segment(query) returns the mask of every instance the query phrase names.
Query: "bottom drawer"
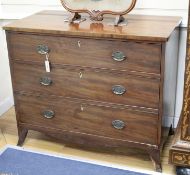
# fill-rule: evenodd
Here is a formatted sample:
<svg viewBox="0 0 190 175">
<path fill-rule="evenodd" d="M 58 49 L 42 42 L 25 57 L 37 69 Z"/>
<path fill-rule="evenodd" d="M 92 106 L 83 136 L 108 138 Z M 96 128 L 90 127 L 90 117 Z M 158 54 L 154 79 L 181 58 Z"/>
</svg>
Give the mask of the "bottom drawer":
<svg viewBox="0 0 190 175">
<path fill-rule="evenodd" d="M 35 125 L 54 128 L 68 131 L 77 132 L 99 136 L 106 137 L 119 140 L 130 141 L 152 144 L 157 144 L 158 120 L 158 115 L 153 113 L 141 112 L 119 107 L 107 106 L 109 105 L 104 106 L 96 104 L 89 104 L 84 102 L 74 101 L 67 99 L 51 97 L 39 97 L 21 95 L 17 95 L 16 98 L 17 107 L 16 108 L 18 116 L 17 117 L 20 122 Z"/>
</svg>

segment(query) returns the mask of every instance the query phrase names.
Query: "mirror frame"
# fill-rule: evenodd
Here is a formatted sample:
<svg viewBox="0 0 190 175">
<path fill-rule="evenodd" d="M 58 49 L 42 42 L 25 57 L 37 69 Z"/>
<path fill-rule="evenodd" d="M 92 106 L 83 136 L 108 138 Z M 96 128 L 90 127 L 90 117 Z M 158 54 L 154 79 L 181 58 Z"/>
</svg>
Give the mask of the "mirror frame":
<svg viewBox="0 0 190 175">
<path fill-rule="evenodd" d="M 135 7 L 137 0 L 132 0 L 132 2 L 129 8 L 124 11 L 119 12 L 115 12 L 110 10 L 105 10 L 101 11 L 97 10 L 91 10 L 93 11 L 86 9 L 70 9 L 68 5 L 66 4 L 65 0 L 61 0 L 61 3 L 63 7 L 67 10 L 72 13 L 87 13 L 89 14 L 91 19 L 96 21 L 100 21 L 103 20 L 103 15 L 108 14 L 121 16 L 126 14 L 128 13 Z"/>
</svg>

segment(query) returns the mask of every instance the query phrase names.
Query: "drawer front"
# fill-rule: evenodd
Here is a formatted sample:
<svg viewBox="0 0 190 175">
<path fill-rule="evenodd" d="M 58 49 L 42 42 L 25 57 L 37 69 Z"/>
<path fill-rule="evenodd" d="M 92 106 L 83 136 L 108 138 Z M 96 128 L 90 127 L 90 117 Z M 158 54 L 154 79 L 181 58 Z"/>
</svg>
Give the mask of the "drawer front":
<svg viewBox="0 0 190 175">
<path fill-rule="evenodd" d="M 20 122 L 39 126 L 59 129 L 67 131 L 89 134 L 117 139 L 122 140 L 126 140 L 151 144 L 157 144 L 157 125 L 158 115 L 150 113 L 137 112 L 127 109 L 116 108 L 100 106 L 85 103 L 75 102 L 64 99 L 59 98 L 53 99 L 43 97 L 21 96 L 16 96 L 17 102 L 17 110 Z"/>
<path fill-rule="evenodd" d="M 44 66 L 14 63 L 13 70 L 14 90 L 21 91 L 32 92 L 36 92 L 44 94 L 53 94 L 59 96 L 78 98 L 97 101 L 102 101 L 111 103 L 115 103 L 152 108 L 158 109 L 159 101 L 159 79 L 153 79 L 140 77 L 124 74 L 115 74 L 107 72 L 96 72 L 90 69 L 84 69 L 82 70 L 78 69 L 58 68 L 52 67 L 51 72 L 46 74 Z"/>
<path fill-rule="evenodd" d="M 50 50 L 49 54 L 51 63 L 54 64 L 78 65 L 87 67 L 106 68 L 110 69 L 123 70 L 144 72 L 160 74 L 161 44 L 154 44 L 129 42 L 115 41 L 98 40 L 77 38 L 67 38 L 65 37 L 29 35 L 23 34 L 15 34 L 9 33 L 10 52 L 11 59 L 19 59 L 29 61 L 44 62 L 45 56 L 38 53 L 37 50 L 37 46 L 42 45 L 48 46 Z"/>
</svg>

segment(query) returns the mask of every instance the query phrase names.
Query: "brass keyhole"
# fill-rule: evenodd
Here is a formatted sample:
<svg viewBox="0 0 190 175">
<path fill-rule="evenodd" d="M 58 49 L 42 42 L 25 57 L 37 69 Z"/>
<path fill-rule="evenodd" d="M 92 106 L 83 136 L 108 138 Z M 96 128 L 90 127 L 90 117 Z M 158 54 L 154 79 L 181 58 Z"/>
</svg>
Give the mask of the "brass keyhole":
<svg viewBox="0 0 190 175">
<path fill-rule="evenodd" d="M 82 79 L 83 75 L 81 71 L 79 74 L 80 79 Z"/>
<path fill-rule="evenodd" d="M 84 108 L 82 104 L 81 107 L 81 111 L 84 111 Z"/>
<path fill-rule="evenodd" d="M 81 42 L 79 40 L 78 42 L 78 46 L 80 49 L 81 45 Z"/>
</svg>

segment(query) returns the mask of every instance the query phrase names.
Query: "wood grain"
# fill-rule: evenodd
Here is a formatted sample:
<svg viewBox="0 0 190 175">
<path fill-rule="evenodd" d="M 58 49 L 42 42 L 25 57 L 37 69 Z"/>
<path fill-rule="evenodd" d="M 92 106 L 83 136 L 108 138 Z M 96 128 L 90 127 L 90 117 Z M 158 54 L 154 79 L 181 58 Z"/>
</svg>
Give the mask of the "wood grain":
<svg viewBox="0 0 190 175">
<path fill-rule="evenodd" d="M 142 107 L 158 109 L 159 107 L 159 100 L 160 80 L 141 77 L 130 75 L 124 74 L 117 74 L 105 72 L 82 69 L 78 69 L 71 67 L 59 68 L 52 66 L 50 74 L 45 72 L 45 66 L 40 66 L 31 64 L 12 63 L 13 71 L 14 91 L 23 91 L 31 93 L 31 92 L 35 93 L 46 94 L 60 96 L 90 100 L 107 102 L 108 103 L 115 103 Z M 117 95 L 113 93 L 112 88 L 115 85 L 121 85 L 125 87 L 126 91 L 123 95 Z M 48 86 L 40 85 L 40 79 L 44 77 L 51 78 L 52 84 Z"/>
<path fill-rule="evenodd" d="M 116 38 L 124 40 L 128 39 L 129 40 L 135 40 L 159 42 L 166 42 L 169 38 L 172 31 L 177 27 L 178 27 L 181 22 L 182 18 L 180 17 L 170 17 L 135 15 L 127 15 L 126 18 L 128 21 L 128 25 L 123 27 L 118 27 L 110 26 L 109 23 L 115 19 L 108 17 L 103 22 L 99 23 L 94 23 L 88 19 L 88 20 L 83 23 L 79 24 L 71 24 L 64 22 L 64 19 L 68 17 L 68 13 L 61 11 L 42 11 L 34 15 L 15 22 L 7 25 L 3 28 L 6 30 L 21 32 L 40 33 L 53 34 L 65 36 L 71 36 L 101 38 Z"/>
<path fill-rule="evenodd" d="M 49 59 L 51 64 L 55 64 L 74 65 L 81 66 L 98 68 L 102 68 L 133 71 L 137 70 L 141 72 L 160 74 L 161 44 L 157 43 L 128 42 L 127 41 L 111 40 L 105 40 L 99 39 L 99 40 L 80 38 L 59 37 L 43 35 L 41 36 L 37 35 L 23 34 L 8 33 L 9 37 L 11 50 L 10 53 L 11 53 L 10 58 L 14 59 L 18 59 L 24 61 L 28 61 L 44 63 L 45 57 L 44 55 L 40 55 L 36 50 L 38 45 L 44 45 L 48 46 L 50 50 L 49 55 Z M 123 52 L 126 57 L 125 61 L 118 62 L 112 59 L 112 54 L 118 51 Z M 79 47 L 78 42 L 81 42 Z"/>
<path fill-rule="evenodd" d="M 157 124 L 158 116 L 155 114 L 133 111 L 125 109 L 100 106 L 93 105 L 86 103 L 78 102 L 62 98 L 41 97 L 17 95 L 16 99 L 19 106 L 17 110 L 19 116 L 19 120 L 21 123 L 25 123 L 33 125 L 44 126 L 50 128 L 54 128 L 68 131 L 77 133 L 81 133 L 86 134 L 86 137 L 91 137 L 87 135 L 101 136 L 105 138 L 106 143 L 106 138 L 110 138 L 115 139 L 119 142 L 119 140 L 128 141 L 126 140 L 151 144 L 157 144 Z M 123 121 L 126 125 L 124 129 L 120 130 L 116 129 L 112 126 L 112 121 L 119 120 Z M 43 116 L 43 111 L 48 110 L 54 111 L 55 115 L 52 119 L 48 119 Z"/>
</svg>

